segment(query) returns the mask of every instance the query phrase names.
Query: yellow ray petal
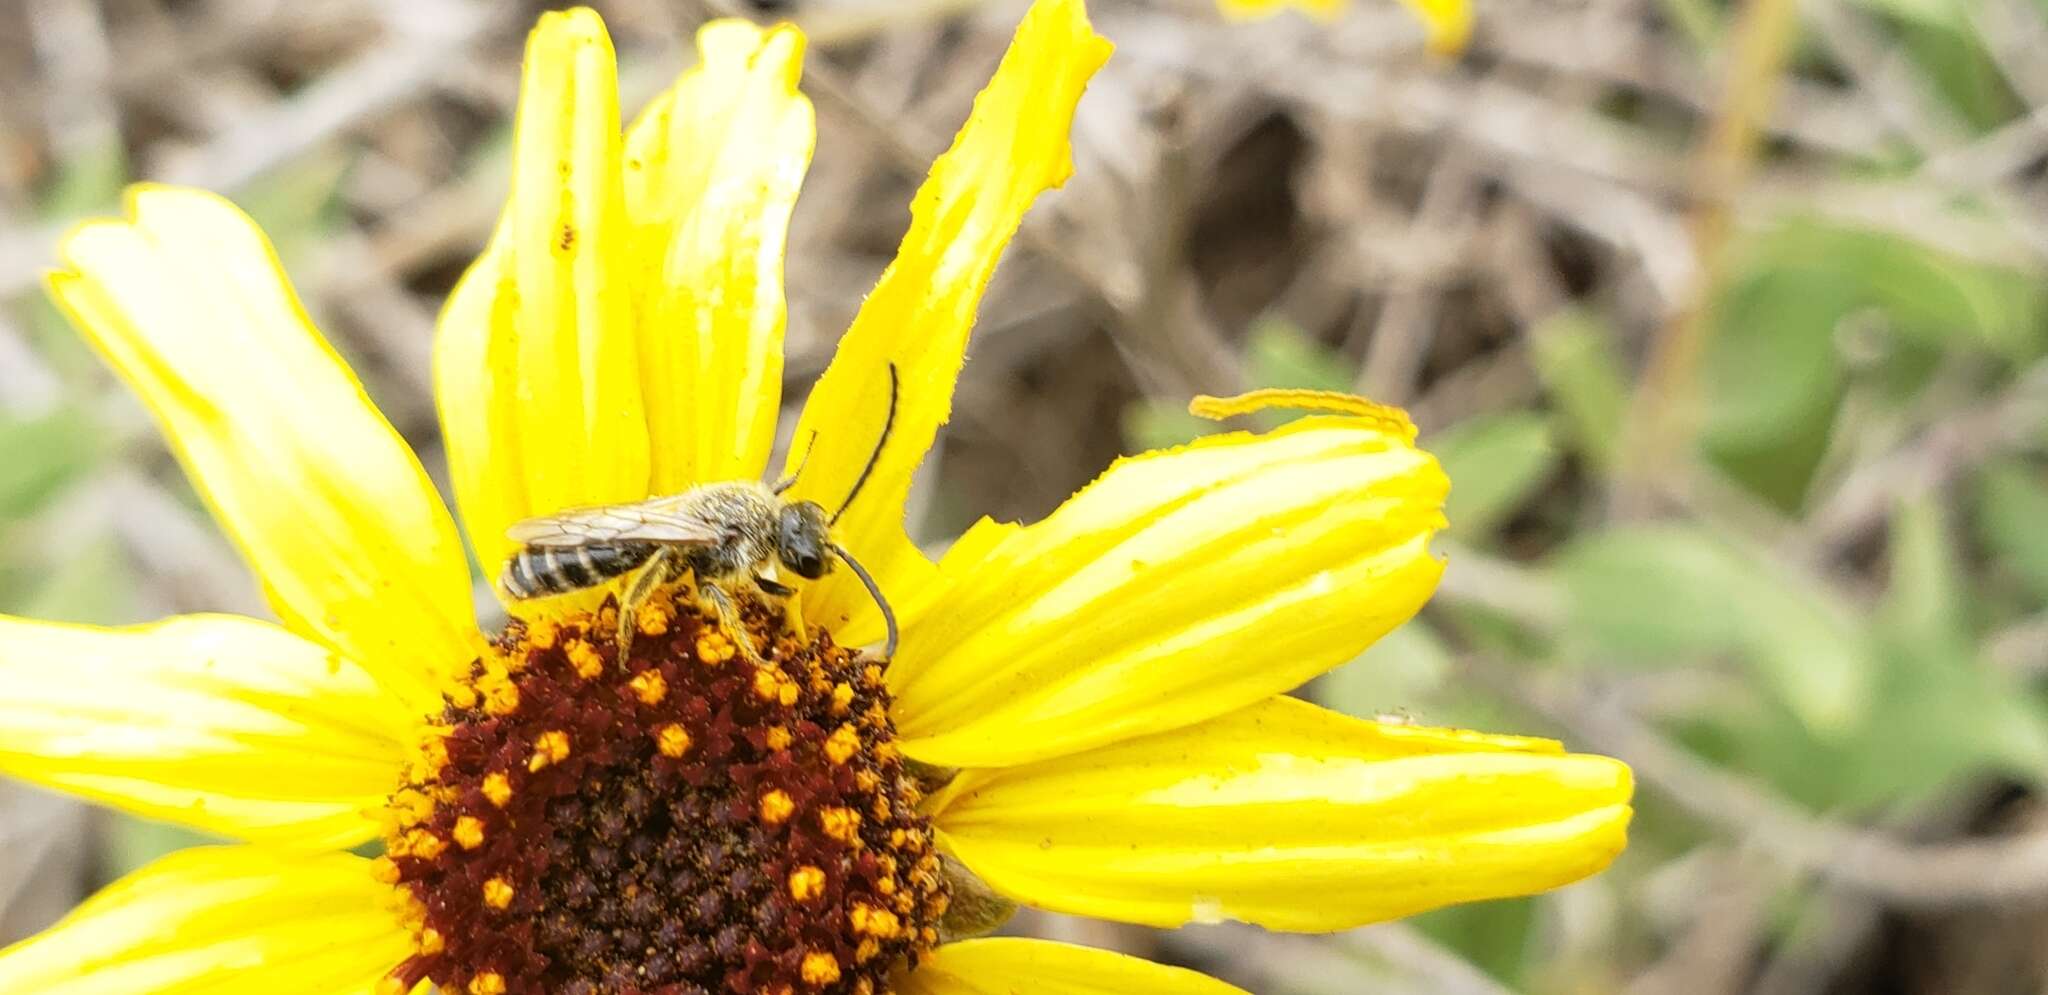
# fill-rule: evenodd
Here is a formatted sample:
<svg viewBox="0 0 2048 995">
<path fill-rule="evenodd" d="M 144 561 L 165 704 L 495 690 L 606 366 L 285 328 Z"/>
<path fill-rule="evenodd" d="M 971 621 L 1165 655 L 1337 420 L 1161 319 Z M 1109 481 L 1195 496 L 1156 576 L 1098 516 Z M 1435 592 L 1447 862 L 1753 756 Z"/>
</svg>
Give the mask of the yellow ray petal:
<svg viewBox="0 0 2048 995">
<path fill-rule="evenodd" d="M 499 567 L 517 551 L 505 533 L 513 523 L 531 514 L 516 436 L 517 372 L 509 299 L 498 294 L 504 277 L 503 222 L 488 248 L 463 275 L 447 299 L 437 325 L 433 349 L 434 391 L 456 503 L 473 550 L 489 576 L 495 580 Z"/>
<path fill-rule="evenodd" d="M 921 585 L 931 568 L 904 534 L 904 504 L 914 471 L 949 415 L 951 398 L 978 303 L 999 256 L 1038 193 L 1062 183 L 1071 171 L 1068 135 L 1074 109 L 1086 82 L 1107 57 L 1111 46 L 1091 29 L 1081 0 L 1038 0 L 1026 15 L 1014 41 L 949 151 L 939 159 L 913 202 L 911 224 L 895 259 L 861 309 L 803 410 L 785 474 L 809 457 L 793 494 L 836 510 L 845 502 L 879 438 L 889 404 L 889 365 L 900 373 L 901 389 L 894 428 L 870 479 L 838 524 L 842 541 L 876 576 L 885 592 L 904 597 Z M 805 591 L 806 618 L 831 627 L 844 643 L 858 645 L 880 636 L 879 619 L 864 589 L 849 571 L 841 571 Z"/>
<path fill-rule="evenodd" d="M 1429 50 L 1447 56 L 1462 51 L 1469 40 L 1475 16 L 1469 0 L 1402 0 L 1425 25 Z M 1218 7 L 1228 17 L 1241 20 L 1269 17 L 1289 7 L 1298 8 L 1319 19 L 1332 21 L 1346 8 L 1346 0 L 1218 0 Z"/>
<path fill-rule="evenodd" d="M 249 846 L 194 848 L 169 855 L 108 886 L 49 930 L 0 952 L 0 991 L 41 995 L 273 995 L 284 992 L 316 994 L 365 990 L 410 952 L 398 914 L 395 891 L 372 880 L 368 860 L 346 854 L 292 855 Z"/>
<path fill-rule="evenodd" d="M 620 130 L 615 62 L 609 39 L 596 13 L 582 8 L 544 14 L 529 38 L 514 137 L 514 162 L 510 201 L 493 248 L 473 266 L 442 316 L 435 367 L 452 472 L 472 540 L 486 569 L 495 571 L 504 556 L 503 516 L 524 517 L 570 506 L 636 500 L 646 496 L 648 449 L 634 339 L 620 168 Z M 519 480 L 518 495 L 506 496 L 512 479 Z"/>
<path fill-rule="evenodd" d="M 80 227 L 62 245 L 64 268 L 48 278 L 57 303 L 151 409 L 193 480 L 263 583 L 272 605 L 290 628 L 330 645 L 428 707 L 439 675 L 470 657 L 474 628 L 466 566 L 452 522 L 416 458 L 367 399 L 359 382 L 312 325 L 283 276 L 270 244 L 246 216 L 218 196 L 194 190 L 139 185 L 128 192 L 126 221 L 98 221 Z"/>
<path fill-rule="evenodd" d="M 1109 951 L 1037 939 L 989 938 L 947 944 L 920 958 L 917 968 L 897 980 L 894 988 L 903 995 L 1139 995 L 1243 995 L 1241 990 L 1199 973 Z"/>
<path fill-rule="evenodd" d="M 1627 766 L 1606 757 L 1562 754 L 1552 741 L 1360 722 L 1293 699 L 1276 698 L 1207 723 L 1041 763 L 964 774 L 933 804 L 944 843 L 990 885 L 1020 901 L 1058 911 L 1167 927 L 1193 921 L 1240 920 L 1278 929 L 1324 932 L 1403 916 L 1452 903 L 1541 892 L 1599 871 L 1624 847 L 1632 780 Z"/>
<path fill-rule="evenodd" d="M 653 104 L 627 134 L 624 202 L 635 232 L 631 257 L 641 289 L 640 352 L 651 447 L 653 493 L 675 493 L 699 482 L 759 478 L 766 468 L 779 408 L 786 309 L 781 278 L 787 225 L 816 140 L 811 103 L 797 91 L 805 40 L 793 26 L 763 29 L 743 21 L 722 19 L 698 31 L 699 64 Z"/>
<path fill-rule="evenodd" d="M 913 618 L 889 675 L 905 750 L 923 761 L 950 766 L 994 766 L 1032 760 L 1200 721 L 1287 690 L 1350 658 L 1417 611 L 1436 585 L 1442 564 L 1427 552 L 1428 537 L 1441 527 L 1446 481 L 1434 459 L 1413 447 L 1413 427 L 1390 417 L 1316 416 L 1265 435 L 1218 435 L 1179 449 L 1122 460 L 1043 522 L 1016 530 L 991 530 L 941 563 L 938 593 Z"/>
<path fill-rule="evenodd" d="M 326 649 L 266 623 L 229 616 L 186 616 L 147 626 L 111 629 L 0 618 L 0 772 L 108 803 L 141 815 L 243 839 L 318 848 L 349 846 L 375 835 L 374 811 L 399 781 L 417 716 L 358 667 Z"/>
</svg>

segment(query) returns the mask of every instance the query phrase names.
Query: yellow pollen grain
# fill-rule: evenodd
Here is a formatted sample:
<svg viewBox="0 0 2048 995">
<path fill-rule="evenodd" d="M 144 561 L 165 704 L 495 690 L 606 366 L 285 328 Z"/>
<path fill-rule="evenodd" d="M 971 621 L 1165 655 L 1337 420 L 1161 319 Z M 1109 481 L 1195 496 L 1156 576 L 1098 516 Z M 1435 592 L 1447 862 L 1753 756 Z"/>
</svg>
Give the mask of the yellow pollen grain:
<svg viewBox="0 0 2048 995">
<path fill-rule="evenodd" d="M 895 742 L 891 741 L 884 741 L 876 745 L 874 752 L 877 761 L 886 764 L 896 761 L 900 756 L 900 751 Z"/>
<path fill-rule="evenodd" d="M 897 892 L 899 885 L 894 877 L 886 877 L 878 879 L 875 885 L 877 891 L 884 896 L 892 896 Z"/>
<path fill-rule="evenodd" d="M 778 700 L 783 707 L 793 707 L 800 698 L 800 688 L 796 682 L 785 678 L 778 688 Z"/>
<path fill-rule="evenodd" d="M 483 884 L 483 897 L 486 904 L 495 909 L 503 910 L 510 905 L 515 895 L 515 888 L 501 877 L 493 877 Z"/>
<path fill-rule="evenodd" d="M 433 771 L 437 773 L 448 763 L 449 758 L 444 736 L 440 730 L 436 729 L 423 737 L 421 744 L 421 754 L 423 762 Z"/>
<path fill-rule="evenodd" d="M 848 914 L 851 927 L 855 933 L 886 940 L 895 938 L 901 931 L 901 922 L 893 911 L 876 907 L 863 902 L 856 902 Z"/>
<path fill-rule="evenodd" d="M 837 982 L 841 976 L 841 969 L 835 957 L 828 952 L 815 951 L 805 955 L 801 965 L 801 977 L 806 983 L 815 987 L 823 987 Z"/>
<path fill-rule="evenodd" d="M 465 850 L 473 850 L 482 844 L 484 837 L 483 823 L 477 818 L 470 816 L 461 816 L 457 820 L 451 832 L 455 842 Z"/>
<path fill-rule="evenodd" d="M 832 696 L 831 709 L 834 715 L 842 716 L 848 713 L 855 695 L 855 691 L 851 685 L 841 681 L 833 687 L 831 692 Z"/>
<path fill-rule="evenodd" d="M 889 800 L 886 796 L 878 796 L 874 799 L 871 809 L 877 822 L 888 822 L 891 810 Z"/>
<path fill-rule="evenodd" d="M 770 728 L 765 734 L 765 742 L 769 749 L 779 751 L 788 749 L 793 741 L 793 736 L 786 726 L 777 725 Z"/>
<path fill-rule="evenodd" d="M 843 765 L 859 752 L 860 742 L 857 731 L 852 724 L 841 724 L 825 742 L 825 753 L 833 765 Z"/>
<path fill-rule="evenodd" d="M 581 639 L 574 639 L 565 647 L 565 654 L 579 677 L 586 680 L 592 680 L 603 674 L 604 664 L 601 656 L 588 641 Z"/>
<path fill-rule="evenodd" d="M 433 812 L 433 801 L 424 794 L 412 788 L 405 788 L 395 792 L 390 801 L 390 807 L 399 826 L 409 828 L 426 819 Z"/>
<path fill-rule="evenodd" d="M 526 640 L 529 646 L 541 650 L 551 649 L 556 644 L 560 629 L 556 623 L 545 619 L 528 624 Z"/>
<path fill-rule="evenodd" d="M 636 612 L 634 621 L 640 634 L 648 636 L 658 636 L 667 633 L 674 614 L 668 606 L 658 603 L 650 603 L 642 606 Z"/>
<path fill-rule="evenodd" d="M 699 660 L 708 665 L 717 665 L 731 659 L 737 652 L 736 646 L 723 632 L 715 630 L 705 630 L 698 636 L 695 646 Z"/>
<path fill-rule="evenodd" d="M 389 856 L 379 856 L 371 861 L 371 877 L 379 883 L 387 885 L 396 885 L 401 879 L 400 872 L 395 862 Z"/>
<path fill-rule="evenodd" d="M 470 995 L 505 995 L 508 989 L 505 979 L 499 974 L 495 972 L 485 972 L 474 977 L 468 982 L 467 989 Z"/>
<path fill-rule="evenodd" d="M 487 714 L 501 716 L 516 711 L 520 703 L 519 688 L 512 683 L 508 674 L 494 669 L 488 669 L 478 681 L 478 688 L 483 696 L 483 705 Z"/>
<path fill-rule="evenodd" d="M 636 675 L 629 683 L 636 697 L 643 705 L 652 706 L 660 703 L 666 696 L 668 690 L 665 679 L 659 672 L 649 670 Z"/>
<path fill-rule="evenodd" d="M 861 721 L 870 728 L 879 729 L 885 728 L 888 718 L 886 711 L 879 702 L 871 703 L 863 712 Z"/>
<path fill-rule="evenodd" d="M 475 707 L 479 701 L 479 697 L 476 691 L 467 685 L 457 685 L 450 686 L 445 695 L 450 703 L 458 709 L 466 710 Z"/>
<path fill-rule="evenodd" d="M 863 794 L 872 794 L 880 788 L 880 775 L 873 770 L 861 769 L 856 772 L 856 787 Z"/>
<path fill-rule="evenodd" d="M 786 821 L 793 814 L 795 806 L 790 796 L 780 789 L 773 789 L 762 796 L 759 805 L 760 818 L 769 825 L 779 825 Z"/>
<path fill-rule="evenodd" d="M 778 698 L 782 675 L 774 667 L 763 667 L 755 669 L 752 686 L 755 695 L 765 701 L 775 702 Z"/>
<path fill-rule="evenodd" d="M 437 858 L 446 850 L 446 842 L 436 835 L 421 829 L 415 829 L 407 832 L 394 848 L 400 856 L 415 856 L 430 860 Z"/>
<path fill-rule="evenodd" d="M 860 814 L 850 808 L 838 806 L 825 808 L 820 814 L 820 828 L 828 837 L 850 845 L 857 842 L 861 818 Z"/>
<path fill-rule="evenodd" d="M 561 731 L 549 731 L 541 734 L 535 741 L 535 750 L 528 763 L 529 770 L 536 772 L 550 765 L 566 759 L 570 753 L 570 744 L 567 734 Z"/>
<path fill-rule="evenodd" d="M 856 956 L 857 961 L 864 964 L 873 959 L 880 953 L 880 943 L 872 938 L 862 939 L 857 949 Z"/>
<path fill-rule="evenodd" d="M 826 874 L 822 869 L 809 865 L 799 867 L 789 875 L 789 890 L 793 898 L 800 902 L 806 902 L 822 894 L 826 880 Z"/>
<path fill-rule="evenodd" d="M 679 759 L 687 753 L 692 743 L 691 738 L 685 729 L 679 724 L 671 723 L 660 728 L 657 733 L 657 747 L 662 754 L 672 759 Z"/>
<path fill-rule="evenodd" d="M 483 779 L 481 790 L 489 802 L 496 807 L 503 808 L 511 799 L 513 792 L 508 777 L 500 772 L 493 772 Z"/>
</svg>

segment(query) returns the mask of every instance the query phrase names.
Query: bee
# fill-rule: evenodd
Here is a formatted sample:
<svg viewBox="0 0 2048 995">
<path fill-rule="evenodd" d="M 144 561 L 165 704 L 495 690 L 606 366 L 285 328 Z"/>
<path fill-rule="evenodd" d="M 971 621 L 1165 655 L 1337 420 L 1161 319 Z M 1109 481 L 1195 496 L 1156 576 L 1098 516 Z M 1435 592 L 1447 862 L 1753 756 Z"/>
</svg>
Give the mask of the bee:
<svg viewBox="0 0 2048 995">
<path fill-rule="evenodd" d="M 729 481 L 699 485 L 681 493 L 628 504 L 575 508 L 515 523 L 506 535 L 521 546 L 500 575 L 500 588 L 517 601 L 595 587 L 638 571 L 620 602 L 617 633 L 618 659 L 623 663 L 632 640 L 635 613 L 660 586 L 692 574 L 700 597 L 712 608 L 750 662 L 763 663 L 741 626 L 734 593 L 747 584 L 764 596 L 781 599 L 796 592 L 782 581 L 782 570 L 802 579 L 818 580 L 843 561 L 862 582 L 881 611 L 886 625 L 885 659 L 894 657 L 899 634 L 893 610 L 871 575 L 832 537 L 831 528 L 864 487 L 887 443 L 897 408 L 898 376 L 895 364 L 889 364 L 890 400 L 882 432 L 866 464 L 839 510 L 829 515 L 815 500 L 789 501 L 782 497 L 803 469 L 772 486 L 758 481 Z"/>
</svg>

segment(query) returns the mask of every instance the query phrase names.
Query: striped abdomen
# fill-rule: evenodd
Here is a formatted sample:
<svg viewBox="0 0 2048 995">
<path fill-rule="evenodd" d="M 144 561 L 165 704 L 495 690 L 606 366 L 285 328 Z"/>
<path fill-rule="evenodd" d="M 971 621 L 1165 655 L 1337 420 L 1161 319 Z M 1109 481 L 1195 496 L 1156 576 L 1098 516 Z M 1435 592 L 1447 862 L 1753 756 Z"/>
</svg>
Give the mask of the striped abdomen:
<svg viewBox="0 0 2048 995">
<path fill-rule="evenodd" d="M 625 574 L 645 563 L 654 553 L 656 546 L 648 543 L 625 543 L 566 546 L 527 546 L 515 555 L 507 565 L 500 581 L 502 589 L 516 600 L 570 592 L 596 586 Z"/>
</svg>

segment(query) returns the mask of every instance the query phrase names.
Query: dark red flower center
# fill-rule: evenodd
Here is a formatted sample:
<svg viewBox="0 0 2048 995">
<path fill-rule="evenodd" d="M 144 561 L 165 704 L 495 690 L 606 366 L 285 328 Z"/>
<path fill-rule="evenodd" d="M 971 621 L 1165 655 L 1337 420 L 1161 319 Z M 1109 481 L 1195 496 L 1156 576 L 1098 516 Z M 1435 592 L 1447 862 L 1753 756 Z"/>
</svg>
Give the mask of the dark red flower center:
<svg viewBox="0 0 2048 995">
<path fill-rule="evenodd" d="M 896 748 L 880 667 L 817 633 L 801 638 L 774 608 L 751 602 L 742 617 L 767 666 L 749 663 L 714 621 L 663 596 L 643 609 L 628 661 L 616 660 L 613 605 L 557 623 L 512 623 L 448 699 L 438 737 L 412 783 L 395 793 L 386 869 L 415 901 L 417 953 L 393 974 L 407 988 L 427 978 L 452 995 L 657 995 L 869 993 L 885 990 L 888 975 L 934 945 L 949 895 L 915 785 Z"/>
</svg>

